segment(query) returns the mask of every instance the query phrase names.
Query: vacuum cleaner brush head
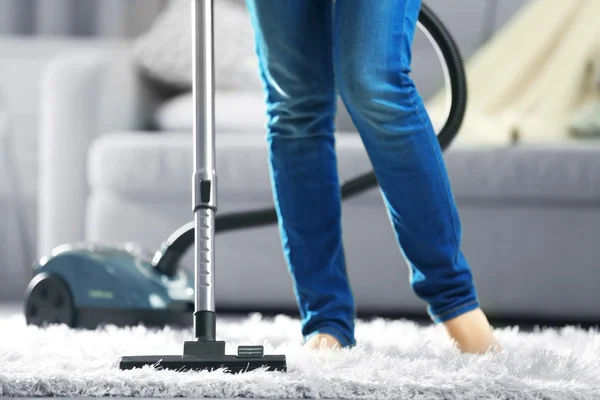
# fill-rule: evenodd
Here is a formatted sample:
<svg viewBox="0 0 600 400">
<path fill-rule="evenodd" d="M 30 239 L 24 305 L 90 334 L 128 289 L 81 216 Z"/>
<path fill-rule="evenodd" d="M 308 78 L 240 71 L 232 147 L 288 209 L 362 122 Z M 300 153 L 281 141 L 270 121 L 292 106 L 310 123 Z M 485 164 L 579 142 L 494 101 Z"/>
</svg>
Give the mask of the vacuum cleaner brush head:
<svg viewBox="0 0 600 400">
<path fill-rule="evenodd" d="M 222 369 L 226 372 L 231 373 L 247 372 L 262 368 L 268 371 L 276 371 L 287 372 L 286 355 L 264 355 L 264 346 L 239 346 L 237 355 L 225 355 L 225 341 L 209 341 L 205 342 L 195 341 L 185 341 L 183 355 L 179 356 L 175 355 L 125 356 L 121 358 L 119 365 L 120 370 L 129 370 L 146 366 L 151 366 L 157 369 L 173 370 L 182 372 L 186 371 L 215 370 Z"/>
</svg>

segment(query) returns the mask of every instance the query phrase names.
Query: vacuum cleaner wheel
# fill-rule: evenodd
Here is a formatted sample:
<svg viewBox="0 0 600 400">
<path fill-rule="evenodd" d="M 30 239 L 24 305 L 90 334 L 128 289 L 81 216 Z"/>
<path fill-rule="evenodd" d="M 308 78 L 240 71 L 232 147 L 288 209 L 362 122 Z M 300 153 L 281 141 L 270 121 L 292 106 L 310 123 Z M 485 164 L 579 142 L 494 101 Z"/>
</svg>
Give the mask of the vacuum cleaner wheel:
<svg viewBox="0 0 600 400">
<path fill-rule="evenodd" d="M 41 273 L 34 277 L 27 288 L 25 304 L 25 315 L 27 324 L 43 326 L 54 324 L 65 324 L 70 327 L 74 327 L 75 312 L 72 297 L 69 289 L 63 279 L 56 275 Z"/>
</svg>

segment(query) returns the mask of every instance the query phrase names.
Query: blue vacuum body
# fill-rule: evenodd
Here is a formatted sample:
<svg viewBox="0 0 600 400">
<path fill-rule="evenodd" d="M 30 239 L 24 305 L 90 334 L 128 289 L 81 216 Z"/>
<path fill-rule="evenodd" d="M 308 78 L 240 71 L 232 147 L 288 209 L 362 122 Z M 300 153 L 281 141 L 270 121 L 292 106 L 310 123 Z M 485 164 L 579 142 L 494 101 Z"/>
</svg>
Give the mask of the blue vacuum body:
<svg viewBox="0 0 600 400">
<path fill-rule="evenodd" d="M 193 322 L 194 302 L 194 280 L 182 267 L 172 274 L 165 274 L 151 263 L 154 256 L 132 243 L 113 246 L 88 243 L 61 245 L 54 249 L 49 256 L 41 259 L 34 267 L 34 275 L 26 290 L 24 310 L 27 323 L 40 326 L 57 323 L 76 328 L 94 329 L 99 326 L 106 325 L 126 326 L 142 324 L 146 326 L 191 326 Z"/>
</svg>

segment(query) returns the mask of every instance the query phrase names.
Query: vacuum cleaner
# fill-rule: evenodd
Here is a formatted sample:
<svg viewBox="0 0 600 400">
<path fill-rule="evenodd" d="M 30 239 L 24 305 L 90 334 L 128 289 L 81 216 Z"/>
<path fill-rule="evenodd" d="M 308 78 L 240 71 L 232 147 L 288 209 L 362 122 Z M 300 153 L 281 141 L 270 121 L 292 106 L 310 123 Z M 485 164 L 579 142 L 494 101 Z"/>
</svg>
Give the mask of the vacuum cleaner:
<svg viewBox="0 0 600 400">
<path fill-rule="evenodd" d="M 193 328 L 193 339 L 184 342 L 182 355 L 123 356 L 119 364 L 120 369 L 130 369 L 150 365 L 159 368 L 179 370 L 196 370 L 224 368 L 229 372 L 241 372 L 263 367 L 273 371 L 287 371 L 285 355 L 265 355 L 262 346 L 239 346 L 236 355 L 225 355 L 225 342 L 216 340 L 216 321 L 214 291 L 215 256 L 214 251 L 214 236 L 221 232 L 277 224 L 277 214 L 273 207 L 215 216 L 217 209 L 214 113 L 214 58 L 213 0 L 192 0 L 194 124 L 194 165 L 192 194 L 194 219 L 171 234 L 155 253 L 151 253 L 132 243 L 109 245 L 83 242 L 58 246 L 34 265 L 33 278 L 26 288 L 24 310 L 27 324 L 42 326 L 50 324 L 65 324 L 73 328 L 94 329 L 103 325 L 131 326 L 140 324 L 150 327 L 180 326 Z M 457 134 L 464 118 L 467 100 L 467 81 L 462 57 L 457 45 L 444 25 L 427 5 L 423 3 L 417 24 L 435 48 L 443 68 L 449 98 L 446 122 L 436 135 L 442 150 L 446 150 Z M 371 171 L 341 183 L 342 200 L 346 200 L 378 186 L 375 172 Z M 190 276 L 180 265 L 180 259 L 192 245 L 195 249 L 194 276 Z"/>
</svg>

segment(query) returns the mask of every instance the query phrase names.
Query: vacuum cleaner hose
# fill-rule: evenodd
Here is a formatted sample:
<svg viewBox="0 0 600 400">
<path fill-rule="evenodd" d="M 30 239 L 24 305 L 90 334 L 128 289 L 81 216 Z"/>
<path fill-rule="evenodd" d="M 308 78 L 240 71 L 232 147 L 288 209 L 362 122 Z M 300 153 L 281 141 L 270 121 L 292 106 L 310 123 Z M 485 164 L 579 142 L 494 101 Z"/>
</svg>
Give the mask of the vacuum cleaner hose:
<svg viewBox="0 0 600 400">
<path fill-rule="evenodd" d="M 467 103 L 467 82 L 463 59 L 458 46 L 449 32 L 442 22 L 426 4 L 422 4 L 418 22 L 420 28 L 435 48 L 443 68 L 450 95 L 450 104 L 447 119 L 437 135 L 442 150 L 446 150 L 458 133 L 464 119 Z M 176 229 L 155 254 L 152 263 L 155 268 L 167 276 L 173 277 L 177 273 L 180 258 L 194 243 L 194 220 Z M 217 215 L 215 219 L 215 233 L 243 229 L 254 228 L 278 223 L 278 218 L 274 207 Z M 378 182 L 373 171 L 371 171 L 341 183 L 341 194 L 342 200 L 346 200 L 378 186 Z"/>
</svg>

